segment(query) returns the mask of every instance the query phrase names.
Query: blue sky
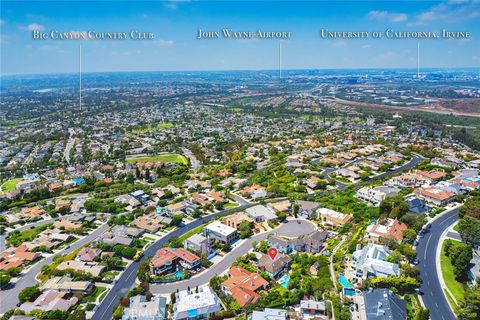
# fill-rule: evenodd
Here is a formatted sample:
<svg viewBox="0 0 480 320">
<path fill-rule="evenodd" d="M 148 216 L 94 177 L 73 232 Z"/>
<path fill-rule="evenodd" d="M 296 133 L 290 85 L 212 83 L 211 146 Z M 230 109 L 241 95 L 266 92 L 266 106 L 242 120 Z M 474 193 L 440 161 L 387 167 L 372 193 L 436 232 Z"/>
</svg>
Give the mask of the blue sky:
<svg viewBox="0 0 480 320">
<path fill-rule="evenodd" d="M 72 1 L 1 1 L 0 21 L 1 61 L 1 74 L 76 72 L 78 62 L 78 45 L 82 45 L 84 72 L 107 71 L 239 70 L 276 69 L 278 64 L 278 40 L 196 40 L 197 29 L 212 30 L 231 28 L 237 30 L 283 30 L 292 32 L 292 38 L 283 42 L 283 65 L 284 69 L 377 68 L 415 68 L 417 40 L 396 40 L 378 39 L 356 40 L 321 40 L 318 33 L 321 28 L 350 31 L 383 31 L 387 29 L 417 31 L 439 31 L 443 28 L 454 31 L 469 31 L 472 35 L 470 40 L 420 40 L 422 67 L 480 67 L 480 0 L 420 1 L 273 1 L 165 1 L 161 2 L 91 1 L 76 2 Z M 81 31 L 90 30 L 128 32 L 132 29 L 155 33 L 155 41 L 34 41 L 31 37 L 31 30 Z"/>
</svg>

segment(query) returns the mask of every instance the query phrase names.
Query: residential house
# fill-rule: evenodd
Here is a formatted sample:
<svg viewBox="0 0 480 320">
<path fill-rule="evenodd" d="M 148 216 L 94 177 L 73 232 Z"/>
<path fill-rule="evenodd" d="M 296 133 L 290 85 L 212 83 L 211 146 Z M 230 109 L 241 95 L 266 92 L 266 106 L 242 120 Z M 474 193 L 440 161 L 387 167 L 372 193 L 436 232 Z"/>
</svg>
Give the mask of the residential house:
<svg viewBox="0 0 480 320">
<path fill-rule="evenodd" d="M 306 320 L 327 320 L 329 319 L 326 306 L 325 301 L 308 300 L 301 300 L 300 305 L 297 312 L 299 319 Z"/>
<path fill-rule="evenodd" d="M 368 202 L 375 206 L 377 206 L 384 200 L 388 197 L 392 197 L 397 195 L 400 191 L 400 189 L 395 187 L 381 186 L 376 187 L 364 187 L 358 190 L 355 195 L 357 198 Z"/>
<path fill-rule="evenodd" d="M 312 176 L 303 180 L 303 184 L 305 184 L 308 188 L 312 189 L 316 189 L 318 185 L 319 182 L 322 181 L 321 179 L 315 176 Z"/>
<path fill-rule="evenodd" d="M 417 170 L 416 173 L 424 178 L 429 184 L 433 184 L 438 182 L 447 176 L 447 173 L 443 171 L 436 170 L 432 170 L 428 171 Z"/>
<path fill-rule="evenodd" d="M 344 214 L 331 209 L 325 208 L 321 208 L 317 210 L 317 214 L 318 214 L 324 226 L 335 227 L 340 227 L 349 222 L 354 218 L 351 214 Z"/>
<path fill-rule="evenodd" d="M 0 258 L 0 271 L 6 271 L 13 268 L 18 268 L 22 266 L 27 262 L 32 262 L 36 260 L 40 257 L 40 254 L 36 252 L 30 252 L 24 244 L 16 248 L 11 247 L 1 253 Z"/>
<path fill-rule="evenodd" d="M 97 248 L 83 247 L 77 255 L 76 260 L 81 261 L 87 262 L 91 262 L 95 260 L 95 258 L 100 258 L 102 252 L 103 251 Z"/>
<path fill-rule="evenodd" d="M 455 193 L 440 189 L 433 187 L 428 187 L 415 190 L 415 193 L 419 198 L 424 200 L 435 205 L 442 206 L 454 200 L 456 196 Z"/>
<path fill-rule="evenodd" d="M 56 220 L 54 223 L 54 227 L 59 229 L 62 230 L 69 230 L 67 231 L 77 230 L 81 228 L 83 224 L 79 223 L 73 222 L 69 220 L 65 219 L 59 219 L 61 220 Z"/>
<path fill-rule="evenodd" d="M 315 254 L 320 252 L 323 248 L 324 243 L 328 239 L 329 233 L 326 231 L 321 231 L 317 230 L 305 235 L 301 236 L 297 238 L 287 238 L 276 236 L 272 236 L 268 238 L 269 247 L 274 247 L 280 252 L 284 253 L 299 252 L 303 252 Z"/>
<path fill-rule="evenodd" d="M 237 230 L 217 220 L 204 227 L 203 234 L 209 239 L 217 241 L 223 243 L 232 243 L 239 239 L 238 238 Z"/>
<path fill-rule="evenodd" d="M 354 271 L 354 281 L 360 281 L 365 279 L 368 277 L 377 277 L 400 276 L 400 268 L 398 264 L 385 261 L 391 252 L 386 246 L 369 243 L 363 248 L 355 251 L 352 255 L 352 267 Z"/>
<path fill-rule="evenodd" d="M 288 318 L 288 311 L 286 310 L 280 309 L 266 308 L 262 311 L 260 311 L 254 310 L 248 320 L 287 320 Z"/>
<path fill-rule="evenodd" d="M 131 222 L 131 224 L 145 231 L 146 232 L 152 233 L 156 233 L 163 225 L 163 221 L 165 217 L 162 216 L 155 213 L 151 213 L 149 214 L 140 216 Z"/>
<path fill-rule="evenodd" d="M 257 273 L 253 273 L 239 266 L 234 266 L 229 269 L 228 274 L 228 279 L 222 283 L 221 287 L 223 292 L 227 295 L 232 296 L 233 299 L 242 307 L 249 303 L 254 304 L 261 296 L 256 292 L 266 289 L 269 283 Z"/>
<path fill-rule="evenodd" d="M 223 221 L 223 223 L 230 227 L 237 229 L 238 229 L 239 225 L 244 221 L 253 222 L 253 220 L 243 212 L 238 212 L 224 218 Z"/>
<path fill-rule="evenodd" d="M 288 269 L 291 263 L 292 259 L 287 255 L 281 254 L 283 253 L 278 253 L 273 261 L 267 254 L 262 254 L 258 261 L 258 265 L 259 269 L 266 272 L 275 279 L 279 279 Z"/>
<path fill-rule="evenodd" d="M 59 211 L 60 210 L 63 208 L 70 207 L 71 205 L 71 201 L 72 200 L 59 198 L 55 200 L 55 211 Z"/>
<path fill-rule="evenodd" d="M 154 256 L 151 258 L 150 265 L 154 274 L 159 275 L 175 271 L 179 265 L 189 270 L 197 268 L 200 266 L 200 257 L 183 248 L 162 248 L 157 250 Z"/>
<path fill-rule="evenodd" d="M 41 285 L 40 290 L 43 291 L 50 290 L 54 290 L 67 293 L 72 293 L 82 295 L 88 294 L 92 291 L 93 287 L 93 281 L 73 281 L 71 277 L 67 275 L 64 276 L 57 276 L 49 279 Z"/>
<path fill-rule="evenodd" d="M 366 232 L 365 241 L 371 242 L 378 243 L 380 238 L 389 238 L 394 240 L 399 243 L 402 241 L 403 237 L 402 232 L 408 228 L 406 224 L 396 219 L 387 218 L 386 220 L 382 221 L 378 221 L 374 224 L 371 224 L 367 227 Z"/>
<path fill-rule="evenodd" d="M 246 209 L 245 211 L 248 216 L 254 220 L 254 222 L 262 222 L 267 221 L 274 220 L 278 218 L 273 212 L 264 206 L 262 205 L 256 205 L 254 206 Z"/>
<path fill-rule="evenodd" d="M 208 239 L 204 236 L 200 234 L 195 234 L 190 237 L 184 240 L 184 247 L 189 250 L 192 250 L 200 254 L 204 254 L 208 256 L 211 252 L 212 251 L 209 239 Z"/>
<path fill-rule="evenodd" d="M 173 319 L 177 320 L 188 319 L 204 319 L 212 317 L 218 312 L 222 310 L 221 303 L 214 291 L 208 286 L 204 287 L 201 287 L 194 291 L 183 290 L 176 293 L 176 301 L 173 308 Z"/>
<path fill-rule="evenodd" d="M 240 192 L 242 196 L 249 197 L 250 197 L 254 200 L 265 197 L 267 196 L 267 192 L 265 187 L 255 184 L 251 185 L 253 186 L 247 186 L 243 188 Z"/>
<path fill-rule="evenodd" d="M 78 298 L 74 297 L 67 299 L 63 298 L 66 292 L 62 292 L 55 290 L 47 290 L 42 292 L 40 296 L 33 302 L 25 302 L 18 308 L 26 313 L 29 313 L 34 310 L 49 311 L 55 310 L 66 311 L 70 309 L 74 305 L 78 302 Z"/>
<path fill-rule="evenodd" d="M 409 207 L 409 211 L 421 214 L 425 214 L 432 209 L 432 207 L 428 205 L 425 201 L 413 195 L 412 195 L 405 197 L 405 200 Z"/>
<path fill-rule="evenodd" d="M 145 296 L 141 295 L 130 297 L 130 302 L 128 307 L 123 310 L 122 320 L 163 320 L 167 318 L 167 313 L 166 309 L 167 301 L 165 297 L 158 295 L 153 296 L 150 301 L 147 301 Z"/>
<path fill-rule="evenodd" d="M 290 210 L 291 206 L 291 204 L 289 200 L 285 200 L 277 202 L 272 202 L 267 204 L 267 208 L 271 209 L 274 212 L 286 212 Z"/>
<path fill-rule="evenodd" d="M 320 203 L 309 201 L 300 200 L 296 200 L 295 203 L 298 207 L 298 211 L 297 215 L 300 217 L 308 217 L 312 216 L 320 205 Z"/>
<path fill-rule="evenodd" d="M 46 214 L 45 210 L 44 209 L 37 206 L 33 207 L 27 208 L 22 208 L 18 216 L 21 219 L 29 221 L 34 221 L 42 219 L 42 216 Z"/>
<path fill-rule="evenodd" d="M 430 183 L 430 180 L 426 177 L 418 173 L 414 172 L 408 172 L 404 173 L 399 176 L 394 177 L 390 179 L 386 182 L 386 185 L 391 186 L 395 186 L 403 188 L 416 188 L 422 186 L 422 185 Z"/>
<path fill-rule="evenodd" d="M 72 269 L 75 271 L 82 271 L 86 273 L 88 273 L 95 277 L 99 277 L 101 273 L 105 270 L 105 266 L 98 264 L 100 263 L 94 262 L 88 262 L 73 260 L 69 260 L 61 263 L 57 267 L 58 270 L 63 270 Z"/>
<path fill-rule="evenodd" d="M 391 291 L 387 289 L 372 289 L 364 292 L 360 295 L 355 296 L 353 300 L 355 307 L 359 314 L 359 319 L 372 320 L 403 320 L 407 319 L 407 314 L 406 301 L 398 297 Z"/>
</svg>

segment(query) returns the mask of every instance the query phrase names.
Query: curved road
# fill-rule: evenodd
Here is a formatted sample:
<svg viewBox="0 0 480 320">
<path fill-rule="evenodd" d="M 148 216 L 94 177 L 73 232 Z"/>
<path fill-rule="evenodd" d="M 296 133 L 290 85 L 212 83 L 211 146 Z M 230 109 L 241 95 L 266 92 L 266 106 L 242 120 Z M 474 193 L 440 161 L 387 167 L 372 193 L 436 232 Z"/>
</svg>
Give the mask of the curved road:
<svg viewBox="0 0 480 320">
<path fill-rule="evenodd" d="M 458 208 L 448 211 L 438 218 L 431 222 L 432 228 L 419 243 L 417 249 L 420 271 L 420 275 L 422 282 L 420 289 L 422 299 L 426 306 L 430 311 L 430 318 L 437 320 L 456 320 L 456 317 L 450 308 L 439 280 L 440 275 L 437 271 L 437 262 L 436 260 L 437 250 L 440 250 L 439 244 L 442 233 L 456 221 L 458 220 Z"/>
<path fill-rule="evenodd" d="M 95 311 L 92 320 L 97 320 L 110 319 L 114 310 L 117 306 L 121 297 L 126 295 L 126 294 L 132 287 L 136 278 L 136 272 L 141 262 L 145 261 L 146 257 L 153 256 L 155 252 L 165 244 L 171 237 L 178 237 L 187 232 L 214 219 L 218 216 L 225 216 L 233 212 L 243 210 L 256 204 L 245 204 L 233 209 L 225 210 L 206 216 L 200 219 L 196 220 L 181 228 L 176 229 L 153 244 L 145 250 L 144 255 L 140 261 L 135 261 L 129 265 L 125 271 L 122 274 L 114 286 L 108 293 Z M 409 170 L 419 164 L 424 160 L 419 155 L 413 155 L 412 159 L 406 164 L 392 171 L 388 171 L 370 180 L 374 180 L 395 174 L 405 170 Z"/>
<path fill-rule="evenodd" d="M 254 205 L 255 204 L 250 204 L 246 205 L 242 205 L 235 208 L 223 210 L 195 220 L 183 227 L 175 229 L 154 243 L 145 250 L 142 259 L 139 261 L 133 261 L 125 270 L 109 292 L 98 306 L 91 320 L 96 320 L 111 319 L 113 312 L 119 303 L 121 297 L 126 295 L 126 294 L 133 286 L 136 278 L 136 274 L 140 264 L 149 257 L 153 256 L 157 250 L 161 248 L 167 241 L 173 237 L 178 237 L 191 230 L 214 219 L 218 216 L 225 216 L 237 211 L 245 210 L 245 209 Z"/>
<path fill-rule="evenodd" d="M 272 231 L 259 234 L 247 239 L 231 251 L 231 252 L 224 256 L 222 260 L 198 275 L 184 281 L 165 284 L 154 284 L 150 285 L 151 292 L 155 294 L 168 294 L 177 290 L 186 290 L 188 287 L 193 288 L 208 283 L 213 276 L 221 274 L 226 271 L 235 260 L 241 256 L 245 255 L 252 247 L 252 243 L 255 241 L 259 242 L 266 239 L 269 234 L 275 234 L 280 236 L 293 237 L 297 237 L 312 232 L 316 230 L 316 226 L 308 220 L 293 220 L 281 225 L 276 229 Z"/>
<path fill-rule="evenodd" d="M 0 313 L 4 313 L 9 310 L 15 308 L 18 302 L 18 295 L 20 291 L 29 286 L 33 286 L 37 284 L 35 277 L 41 270 L 43 266 L 53 262 L 53 257 L 57 254 L 66 255 L 78 249 L 88 243 L 92 241 L 110 227 L 105 223 L 84 237 L 71 244 L 69 248 L 60 251 L 40 261 L 34 265 L 24 274 L 23 273 L 17 283 L 12 287 L 6 290 L 0 290 Z"/>
</svg>

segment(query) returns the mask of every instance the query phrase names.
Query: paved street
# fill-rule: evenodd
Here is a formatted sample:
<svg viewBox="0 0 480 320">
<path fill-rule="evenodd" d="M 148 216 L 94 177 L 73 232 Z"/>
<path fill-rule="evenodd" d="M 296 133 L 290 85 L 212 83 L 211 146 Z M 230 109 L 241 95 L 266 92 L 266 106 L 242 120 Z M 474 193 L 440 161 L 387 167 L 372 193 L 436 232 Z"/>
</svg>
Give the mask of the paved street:
<svg viewBox="0 0 480 320">
<path fill-rule="evenodd" d="M 420 291 L 422 295 L 423 302 L 430 311 L 430 315 L 431 319 L 440 320 L 454 320 L 456 318 L 449 306 L 438 278 L 440 270 L 437 273 L 437 266 L 436 255 L 442 233 L 454 223 L 458 218 L 458 207 L 444 214 L 439 218 L 431 222 L 432 228 L 419 243 L 417 248 L 419 263 L 419 267 L 421 271 L 420 276 L 423 282 Z"/>
<path fill-rule="evenodd" d="M 0 313 L 4 313 L 9 310 L 15 308 L 18 301 L 18 295 L 25 287 L 34 286 L 37 282 L 35 279 L 36 275 L 40 272 L 43 266 L 52 263 L 53 259 L 53 255 L 42 260 L 34 265 L 27 273 L 23 274 L 15 285 L 15 286 L 7 290 L 0 291 Z M 85 237 L 75 242 L 67 249 L 63 250 L 56 254 L 66 255 L 92 241 L 101 234 L 108 228 L 108 224 L 104 224 Z"/>
<path fill-rule="evenodd" d="M 231 209 L 224 210 L 205 216 L 190 223 L 181 228 L 176 229 L 171 232 L 150 246 L 145 251 L 141 261 L 135 261 L 129 265 L 120 277 L 114 286 L 109 292 L 100 304 L 94 314 L 91 320 L 97 320 L 110 319 L 114 310 L 119 303 L 120 298 L 126 294 L 132 287 L 136 278 L 136 273 L 141 262 L 145 261 L 147 257 L 151 256 L 168 241 L 171 237 L 178 237 L 191 230 L 214 219 L 218 216 L 225 216 L 237 211 L 245 210 L 247 208 L 254 205 L 252 204 L 248 205 L 244 205 Z"/>
<path fill-rule="evenodd" d="M 200 163 L 198 160 L 189 149 L 185 148 L 182 148 L 183 153 L 190 161 L 191 168 L 195 171 L 200 167 Z"/>
<path fill-rule="evenodd" d="M 394 175 L 398 174 L 404 171 L 410 170 L 421 163 L 425 159 L 420 156 L 414 154 L 411 160 L 405 164 L 399 167 L 392 170 L 387 171 L 380 174 L 367 179 L 367 181 L 373 181 L 378 180 Z M 326 180 L 331 181 L 330 173 L 336 171 L 336 168 L 326 168 L 322 173 Z M 361 181 L 350 184 L 347 184 L 336 180 L 336 184 L 340 190 L 341 190 L 350 185 L 354 186 L 359 184 Z M 356 160 L 346 164 L 344 167 L 351 165 L 355 165 L 358 160 Z"/>
<path fill-rule="evenodd" d="M 134 262 L 127 267 L 127 268 L 120 277 L 117 282 L 100 304 L 94 314 L 92 320 L 110 319 L 113 312 L 119 303 L 120 298 L 126 294 L 132 287 L 135 280 L 138 267 L 141 262 Z M 210 221 L 218 216 L 225 216 L 233 212 L 243 210 L 254 204 L 249 205 L 245 204 L 233 209 L 223 210 L 194 221 L 182 228 L 173 231 L 155 243 L 145 250 L 144 255 L 141 261 L 145 261 L 146 257 L 151 256 L 171 238 L 180 236 L 185 233 L 201 225 Z M 423 161 L 423 159 L 415 154 L 408 163 L 394 170 L 386 172 L 383 174 L 371 179 L 373 180 L 389 176 L 414 167 Z M 246 250 L 242 246 L 242 250 Z M 225 260 L 225 265 L 228 265 Z"/>
<path fill-rule="evenodd" d="M 192 278 L 184 281 L 165 284 L 153 284 L 149 286 L 153 294 L 168 294 L 177 290 L 186 290 L 188 287 L 193 288 L 208 283 L 211 278 L 216 275 L 219 275 L 226 271 L 237 258 L 246 254 L 252 247 L 252 243 L 255 241 L 259 242 L 266 239 L 269 234 L 276 234 L 280 236 L 292 237 L 296 237 L 313 232 L 316 228 L 314 224 L 307 220 L 293 220 L 283 224 L 277 229 L 271 232 L 261 233 L 246 240 L 228 254 L 218 263 L 214 265 L 207 270 Z"/>
</svg>

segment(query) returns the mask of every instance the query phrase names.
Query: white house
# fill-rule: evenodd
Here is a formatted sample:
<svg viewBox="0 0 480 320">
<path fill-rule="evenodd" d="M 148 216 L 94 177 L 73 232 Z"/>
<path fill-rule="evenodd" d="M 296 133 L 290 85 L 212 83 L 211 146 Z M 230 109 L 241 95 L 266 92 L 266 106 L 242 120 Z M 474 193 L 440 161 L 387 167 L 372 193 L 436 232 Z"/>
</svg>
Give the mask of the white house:
<svg viewBox="0 0 480 320">
<path fill-rule="evenodd" d="M 359 199 L 367 201 L 376 206 L 377 206 L 384 200 L 388 197 L 392 197 L 396 195 L 400 192 L 400 189 L 395 187 L 381 186 L 371 188 L 373 187 L 363 187 L 357 191 L 355 196 Z"/>
<path fill-rule="evenodd" d="M 231 243 L 235 242 L 238 238 L 237 230 L 236 229 L 225 224 L 217 220 L 208 225 L 203 229 L 203 233 L 207 238 L 215 240 L 224 243 Z"/>
<path fill-rule="evenodd" d="M 188 319 L 205 319 L 214 315 L 222 309 L 219 299 L 213 290 L 208 286 L 199 288 L 198 291 L 194 290 L 183 290 L 176 293 L 176 302 L 173 309 L 173 317 L 175 320 Z"/>
<path fill-rule="evenodd" d="M 354 277 L 357 282 L 365 279 L 370 276 L 377 277 L 400 276 L 400 268 L 398 264 L 385 261 L 391 252 L 386 246 L 379 245 L 370 243 L 363 248 L 354 252 L 352 256 L 352 267 L 354 271 Z"/>
</svg>

